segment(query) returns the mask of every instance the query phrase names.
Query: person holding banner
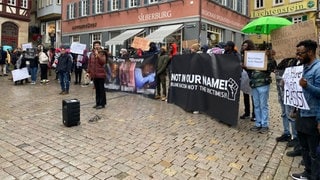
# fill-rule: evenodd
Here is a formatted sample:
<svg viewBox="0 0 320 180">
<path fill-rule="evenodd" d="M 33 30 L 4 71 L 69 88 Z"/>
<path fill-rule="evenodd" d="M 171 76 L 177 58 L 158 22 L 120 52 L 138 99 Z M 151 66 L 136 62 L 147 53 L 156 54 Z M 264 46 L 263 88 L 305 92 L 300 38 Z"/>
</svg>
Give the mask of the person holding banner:
<svg viewBox="0 0 320 180">
<path fill-rule="evenodd" d="M 104 67 L 106 63 L 107 57 L 107 52 L 102 49 L 101 46 L 101 42 L 96 40 L 93 44 L 93 49 L 91 54 L 90 55 L 88 65 L 88 72 L 93 81 L 95 89 L 96 96 L 96 100 L 95 104 L 92 108 L 99 109 L 105 108 L 106 103 L 106 95 L 104 85 L 106 77 L 106 72 Z"/>
<path fill-rule="evenodd" d="M 167 70 L 167 66 L 169 62 L 169 57 L 166 53 L 167 51 L 165 47 L 161 47 L 158 61 L 156 73 L 157 91 L 157 97 L 156 95 L 155 99 L 160 99 L 160 97 L 162 101 L 165 101 L 167 97 L 167 88 L 166 84 Z M 162 97 L 161 94 L 161 89 L 162 91 Z"/>
<path fill-rule="evenodd" d="M 316 56 L 316 51 L 318 46 L 316 41 L 310 40 L 305 40 L 298 43 L 296 47 L 296 56 L 297 58 L 303 66 L 302 78 L 299 80 L 299 84 L 302 88 L 303 94 L 310 109 L 301 108 L 298 110 L 296 122 L 296 128 L 299 141 L 302 148 L 302 157 L 305 164 L 304 172 L 300 173 L 295 173 L 291 174 L 291 177 L 296 180 L 303 179 L 319 180 L 320 176 L 320 155 L 317 151 L 317 147 L 319 147 L 320 141 L 320 60 Z"/>
</svg>

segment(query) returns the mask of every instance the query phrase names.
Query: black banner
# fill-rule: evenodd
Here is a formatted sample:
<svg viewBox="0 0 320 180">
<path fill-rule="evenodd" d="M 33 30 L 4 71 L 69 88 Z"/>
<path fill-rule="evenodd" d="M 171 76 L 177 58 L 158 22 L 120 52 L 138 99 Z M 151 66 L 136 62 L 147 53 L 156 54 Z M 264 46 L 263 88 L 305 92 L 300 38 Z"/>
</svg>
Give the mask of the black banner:
<svg viewBox="0 0 320 180">
<path fill-rule="evenodd" d="M 170 86 L 168 102 L 173 103 L 188 111 L 201 111 L 225 123 L 233 126 L 237 125 L 239 104 L 240 84 L 241 69 L 238 57 L 231 55 L 215 55 L 211 56 L 207 54 L 198 54 L 190 54 L 174 56 L 171 63 Z"/>
</svg>

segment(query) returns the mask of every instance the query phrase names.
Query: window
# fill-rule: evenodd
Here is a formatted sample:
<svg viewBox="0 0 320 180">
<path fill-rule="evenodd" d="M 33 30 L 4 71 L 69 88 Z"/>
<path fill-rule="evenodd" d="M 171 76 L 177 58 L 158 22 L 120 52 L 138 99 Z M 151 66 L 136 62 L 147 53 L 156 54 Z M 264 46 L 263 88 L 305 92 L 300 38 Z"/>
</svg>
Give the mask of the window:
<svg viewBox="0 0 320 180">
<path fill-rule="evenodd" d="M 283 0 L 274 0 L 274 5 L 276 5 L 283 4 Z"/>
<path fill-rule="evenodd" d="M 137 7 L 138 5 L 138 0 L 129 0 L 129 7 Z"/>
<path fill-rule="evenodd" d="M 72 3 L 68 5 L 67 8 L 67 19 L 74 19 L 75 17 L 75 3 Z"/>
<path fill-rule="evenodd" d="M 264 7 L 263 0 L 255 0 L 255 8 L 260 8 Z"/>
<path fill-rule="evenodd" d="M 227 0 L 221 0 L 221 5 L 227 6 Z"/>
<path fill-rule="evenodd" d="M 21 7 L 24 8 L 28 8 L 28 4 L 27 0 L 21 0 Z"/>
<path fill-rule="evenodd" d="M 57 0 L 57 4 L 61 4 L 61 1 L 59 0 Z"/>
<path fill-rule="evenodd" d="M 290 0 L 290 3 L 297 2 L 303 1 L 301 0 Z"/>
<path fill-rule="evenodd" d="M 81 0 L 79 3 L 79 16 L 85 16 L 89 15 L 89 7 L 88 0 Z"/>
<path fill-rule="evenodd" d="M 104 9 L 104 1 L 102 0 L 95 0 L 92 6 L 93 6 L 93 13 L 97 14 L 102 13 L 103 13 Z"/>
<path fill-rule="evenodd" d="M 16 0 L 8 0 L 7 3 L 9 5 L 15 6 L 16 4 Z"/>
<path fill-rule="evenodd" d="M 101 43 L 102 37 L 101 33 L 93 33 L 95 34 L 91 34 L 91 43 L 93 43 L 95 41 L 100 41 Z"/>
<path fill-rule="evenodd" d="M 119 0 L 111 0 L 111 9 L 112 11 L 120 9 L 119 8 Z"/>
<path fill-rule="evenodd" d="M 48 6 L 53 4 L 53 0 L 47 0 L 46 5 Z"/>
<path fill-rule="evenodd" d="M 80 44 L 80 36 L 79 35 L 75 35 L 71 37 L 71 43 L 75 42 L 79 42 Z"/>
<path fill-rule="evenodd" d="M 149 0 L 149 4 L 157 3 L 159 1 L 157 0 Z"/>
</svg>

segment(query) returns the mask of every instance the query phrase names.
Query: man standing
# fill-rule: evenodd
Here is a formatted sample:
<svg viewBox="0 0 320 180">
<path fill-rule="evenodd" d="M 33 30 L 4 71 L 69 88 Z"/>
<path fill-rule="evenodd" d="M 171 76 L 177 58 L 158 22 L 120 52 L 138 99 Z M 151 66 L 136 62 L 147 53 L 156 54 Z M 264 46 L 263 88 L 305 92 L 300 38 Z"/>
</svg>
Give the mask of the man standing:
<svg viewBox="0 0 320 180">
<path fill-rule="evenodd" d="M 62 95 L 69 94 L 70 80 L 70 75 L 72 68 L 72 61 L 71 57 L 66 51 L 65 47 L 61 47 L 61 54 L 58 59 L 58 63 L 56 69 L 59 75 L 59 79 L 62 92 L 58 93 Z"/>
<path fill-rule="evenodd" d="M 305 163 L 305 168 L 304 172 L 297 174 L 291 174 L 292 178 L 297 180 L 304 179 L 318 180 L 320 171 L 319 158 L 320 158 L 317 152 L 317 147 L 319 146 L 320 138 L 320 61 L 316 57 L 317 42 L 310 40 L 305 40 L 298 43 L 296 53 L 297 58 L 304 67 L 302 77 L 299 82 L 299 84 L 302 88 L 303 94 L 309 106 L 310 110 L 299 109 L 298 116 L 296 122 L 296 128 L 298 135 L 299 141 L 302 148 L 302 156 Z"/>
<path fill-rule="evenodd" d="M 90 55 L 88 66 L 88 72 L 94 83 L 94 85 L 96 93 L 96 105 L 93 106 L 93 108 L 100 109 L 105 108 L 106 102 L 106 97 L 104 85 L 106 77 L 106 72 L 104 67 L 106 63 L 107 56 L 107 52 L 105 51 L 101 48 L 101 44 L 99 41 L 95 41 L 94 43 L 93 41 L 93 50 L 91 54 Z"/>
<path fill-rule="evenodd" d="M 0 46 L 0 71 L 2 71 L 2 75 L 0 76 L 7 76 L 6 62 L 7 56 L 7 52 L 3 50 L 2 46 Z"/>
</svg>

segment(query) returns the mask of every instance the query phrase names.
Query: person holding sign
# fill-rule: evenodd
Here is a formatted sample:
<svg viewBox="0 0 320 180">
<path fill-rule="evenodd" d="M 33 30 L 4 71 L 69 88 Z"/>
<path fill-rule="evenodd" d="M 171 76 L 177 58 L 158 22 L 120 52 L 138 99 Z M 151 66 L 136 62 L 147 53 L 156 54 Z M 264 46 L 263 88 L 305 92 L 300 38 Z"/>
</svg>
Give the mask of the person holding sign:
<svg viewBox="0 0 320 180">
<path fill-rule="evenodd" d="M 270 85 L 272 81 L 271 76 L 270 77 L 272 71 L 273 72 L 276 66 L 275 60 L 273 59 L 272 50 L 266 50 L 267 62 L 267 69 L 265 70 L 260 70 L 250 69 L 252 70 L 247 69 L 248 74 L 250 74 L 249 79 L 250 77 L 250 86 L 252 89 L 252 94 L 254 102 L 254 110 L 256 119 L 254 127 L 250 128 L 251 131 L 253 131 L 261 133 L 267 133 L 269 129 L 269 107 L 268 103 L 269 95 Z M 246 69 L 245 65 L 244 68 Z"/>
<path fill-rule="evenodd" d="M 305 163 L 305 167 L 304 172 L 300 173 L 295 173 L 291 175 L 292 178 L 297 180 L 300 179 L 305 179 L 318 180 L 320 177 L 320 157 L 319 152 L 317 155 L 317 147 L 319 147 L 320 137 L 320 60 L 316 58 L 317 42 L 312 40 L 305 40 L 298 43 L 296 47 L 296 56 L 297 58 L 303 66 L 302 78 L 299 80 L 299 84 L 302 88 L 302 91 L 307 103 L 308 103 L 309 109 L 299 109 L 297 114 L 298 116 L 296 120 L 296 129 L 298 134 L 298 138 L 302 149 L 302 158 Z"/>
</svg>

